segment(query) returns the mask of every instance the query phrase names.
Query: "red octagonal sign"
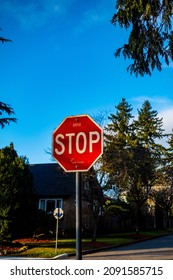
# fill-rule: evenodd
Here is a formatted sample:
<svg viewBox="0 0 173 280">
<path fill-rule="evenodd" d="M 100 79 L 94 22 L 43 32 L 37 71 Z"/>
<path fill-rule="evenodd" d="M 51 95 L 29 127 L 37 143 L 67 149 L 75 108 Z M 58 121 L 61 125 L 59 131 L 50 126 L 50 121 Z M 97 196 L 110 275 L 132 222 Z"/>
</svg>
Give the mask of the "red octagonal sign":
<svg viewBox="0 0 173 280">
<path fill-rule="evenodd" d="M 103 153 L 103 133 L 102 128 L 98 125 L 87 115 L 81 115 L 79 116 L 71 116 L 64 119 L 64 120 L 54 132 L 53 131 L 52 152 L 53 156 L 63 169 L 68 172 L 87 171 L 96 161 Z"/>
</svg>

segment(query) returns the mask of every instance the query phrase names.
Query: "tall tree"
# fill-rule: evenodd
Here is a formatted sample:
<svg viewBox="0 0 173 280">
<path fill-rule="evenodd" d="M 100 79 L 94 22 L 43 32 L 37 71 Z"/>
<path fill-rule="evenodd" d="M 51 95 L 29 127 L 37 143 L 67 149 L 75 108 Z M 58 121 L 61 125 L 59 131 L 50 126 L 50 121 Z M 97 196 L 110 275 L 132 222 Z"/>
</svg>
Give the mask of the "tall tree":
<svg viewBox="0 0 173 280">
<path fill-rule="evenodd" d="M 143 189 L 145 194 L 144 199 L 146 201 L 151 192 L 153 187 L 158 184 L 162 177 L 162 173 L 163 157 L 165 152 L 165 148 L 160 144 L 158 144 L 158 141 L 165 137 L 163 126 L 163 119 L 158 117 L 158 112 L 152 108 L 151 103 L 147 100 L 142 104 L 142 108 L 138 110 L 138 119 L 134 121 L 135 130 L 135 134 L 138 142 L 142 150 L 143 148 L 143 153 L 141 174 L 143 178 L 142 180 L 143 184 Z"/>
<path fill-rule="evenodd" d="M 133 204 L 135 208 L 134 214 L 136 214 L 136 229 L 138 232 L 142 208 L 145 204 L 148 198 L 152 188 L 156 183 L 160 175 L 159 164 L 161 164 L 162 152 L 162 146 L 155 143 L 155 139 L 163 137 L 162 124 L 162 120 L 157 117 L 157 111 L 154 111 L 148 101 L 144 102 L 142 109 L 138 110 L 138 119 L 135 121 L 131 114 L 131 106 L 123 99 L 121 103 L 116 108 L 118 109 L 115 116 L 113 113 L 109 118 L 111 122 L 107 127 L 107 132 L 105 136 L 105 147 L 103 157 L 103 169 L 107 171 L 109 187 L 116 186 L 121 194 L 124 194 L 129 203 Z"/>
<path fill-rule="evenodd" d="M 173 215 L 173 199 L 172 186 L 168 184 L 166 185 L 167 182 L 165 181 L 158 189 L 154 189 L 152 192 L 152 198 L 155 204 L 155 214 L 156 224 L 156 228 L 167 228 L 171 227 L 171 219 Z"/>
<path fill-rule="evenodd" d="M 153 110 L 152 106 L 148 100 L 147 100 L 142 104 L 142 108 L 138 110 L 138 119 L 134 121 L 135 130 L 135 134 L 137 138 L 139 144 L 145 149 L 146 153 L 150 155 L 150 162 L 153 166 L 156 171 L 151 185 L 155 182 L 153 181 L 159 180 L 162 172 L 162 169 L 163 161 L 166 150 L 159 142 L 161 140 L 165 137 L 168 136 L 164 131 L 163 126 L 163 119 L 158 117 L 158 114 L 157 110 Z M 148 164 L 148 160 L 147 159 L 146 164 L 147 165 Z"/>
<path fill-rule="evenodd" d="M 153 193 L 153 199 L 158 207 L 159 207 L 164 215 L 167 222 L 168 227 L 170 223 L 169 224 L 170 219 L 173 214 L 173 129 L 171 134 L 170 132 L 168 139 L 167 144 L 168 142 L 168 147 L 165 149 L 164 156 L 162 171 L 162 177 L 161 184 L 159 184 L 163 187 L 158 190 L 159 191 L 155 190 Z"/>
<path fill-rule="evenodd" d="M 108 172 L 109 176 L 108 185 L 110 181 L 113 182 L 115 181 L 119 188 L 123 181 L 125 182 L 127 178 L 126 176 L 126 172 L 129 161 L 129 152 L 128 148 L 129 144 L 130 136 L 133 130 L 133 128 L 131 124 L 133 117 L 131 113 L 132 109 L 131 107 L 125 99 L 126 98 L 122 98 L 122 100 L 116 107 L 115 105 L 116 112 L 115 114 L 111 114 L 108 118 L 110 122 L 105 129 L 105 144 L 103 158 L 102 156 L 103 162 L 102 169 L 106 172 Z"/>
<path fill-rule="evenodd" d="M 0 239 L 5 239 L 14 237 L 22 235 L 28 235 L 31 231 L 34 224 L 34 215 L 33 215 L 35 208 L 35 196 L 33 191 L 32 178 L 27 162 L 26 157 L 19 157 L 14 149 L 13 144 L 9 144 L 11 145 L 0 150 Z"/>
<path fill-rule="evenodd" d="M 172 29 L 173 9 L 173 0 L 142 0 L 138 1 L 134 0 L 117 0 L 116 3 L 116 12 L 112 18 L 112 22 L 114 25 L 119 24 L 121 28 L 124 28 L 129 31 L 128 42 L 125 42 L 122 47 L 118 48 L 115 53 L 115 57 L 119 57 L 121 53 L 126 60 L 126 58 L 130 59 L 134 62 L 126 68 L 132 74 L 133 72 L 136 76 L 140 75 L 142 76 L 146 74 L 151 75 L 152 70 L 156 68 L 160 71 L 162 70 L 162 64 L 165 63 L 168 65 L 173 59 L 173 33 Z"/>
<path fill-rule="evenodd" d="M 91 213 L 90 217 L 92 233 L 92 242 L 94 242 L 96 241 L 97 233 L 97 228 L 99 215 L 102 209 L 103 205 L 103 200 L 104 200 L 103 196 L 103 192 L 98 180 L 97 175 L 97 171 L 93 168 L 91 168 L 86 174 L 84 173 L 82 177 L 83 186 L 82 187 L 82 195 L 83 201 L 87 201 L 90 210 L 89 212 Z"/>
<path fill-rule="evenodd" d="M 126 198 L 129 203 L 133 206 L 136 225 L 136 232 L 139 232 L 139 229 L 141 225 L 142 211 L 148 199 L 156 178 L 156 165 L 152 158 L 152 154 L 151 154 L 150 150 L 142 146 L 141 144 L 137 143 L 136 145 L 131 147 L 130 160 L 130 164 L 127 171 L 128 177 L 128 183 L 125 187 L 127 197 Z"/>
<path fill-rule="evenodd" d="M 148 147 L 151 149 L 162 148 L 162 146 L 156 143 L 159 139 L 160 140 L 166 136 L 166 134 L 164 134 L 163 123 L 163 119 L 158 117 L 158 112 L 155 110 L 153 110 L 151 105 L 149 101 L 147 100 L 142 104 L 142 108 L 138 110 L 138 118 L 135 122 L 135 132 L 139 141 L 143 146 Z"/>
</svg>

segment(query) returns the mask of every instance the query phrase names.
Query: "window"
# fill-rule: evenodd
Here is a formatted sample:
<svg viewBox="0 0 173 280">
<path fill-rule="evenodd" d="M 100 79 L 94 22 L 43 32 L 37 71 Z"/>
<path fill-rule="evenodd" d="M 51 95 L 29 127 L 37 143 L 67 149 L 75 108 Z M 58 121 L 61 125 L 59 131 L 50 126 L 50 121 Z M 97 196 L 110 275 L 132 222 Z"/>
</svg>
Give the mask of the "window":
<svg viewBox="0 0 173 280">
<path fill-rule="evenodd" d="M 39 202 L 39 209 L 43 210 L 48 213 L 53 213 L 53 211 L 57 208 L 62 208 L 63 200 L 61 199 L 40 199 Z"/>
<path fill-rule="evenodd" d="M 49 213 L 53 213 L 53 211 L 54 211 L 56 207 L 55 206 L 56 201 L 54 200 L 47 200 L 46 208 L 46 212 Z"/>
</svg>

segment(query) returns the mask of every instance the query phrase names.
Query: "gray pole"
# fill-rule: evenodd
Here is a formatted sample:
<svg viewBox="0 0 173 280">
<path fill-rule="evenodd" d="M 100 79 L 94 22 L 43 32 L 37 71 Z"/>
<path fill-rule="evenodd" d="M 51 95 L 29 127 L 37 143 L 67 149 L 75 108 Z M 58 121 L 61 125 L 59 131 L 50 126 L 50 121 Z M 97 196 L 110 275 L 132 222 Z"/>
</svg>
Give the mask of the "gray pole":
<svg viewBox="0 0 173 280">
<path fill-rule="evenodd" d="M 56 239 L 55 250 L 55 254 L 57 252 L 57 248 L 58 234 L 58 217 L 57 215 L 56 228 Z"/>
<path fill-rule="evenodd" d="M 81 230 L 81 174 L 80 172 L 76 172 L 76 260 L 82 260 L 82 247 Z"/>
</svg>

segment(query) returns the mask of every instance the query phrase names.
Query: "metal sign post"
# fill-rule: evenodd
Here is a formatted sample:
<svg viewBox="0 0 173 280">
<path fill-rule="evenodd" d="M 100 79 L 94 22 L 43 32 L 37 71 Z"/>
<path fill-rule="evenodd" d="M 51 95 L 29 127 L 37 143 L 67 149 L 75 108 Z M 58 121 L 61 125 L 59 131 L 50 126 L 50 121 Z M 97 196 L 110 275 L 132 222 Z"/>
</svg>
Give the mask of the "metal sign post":
<svg viewBox="0 0 173 280">
<path fill-rule="evenodd" d="M 58 226 L 59 218 L 60 220 L 63 216 L 63 212 L 64 213 L 62 209 L 60 208 L 56 208 L 53 213 L 54 216 L 57 221 L 56 224 L 56 237 L 55 250 L 55 254 L 57 252 L 57 248 L 58 234 Z"/>
<path fill-rule="evenodd" d="M 102 154 L 103 152 L 103 131 L 101 127 L 93 120 L 87 115 L 80 115 L 76 116 L 70 116 L 66 118 L 62 122 L 53 133 L 52 138 L 52 154 L 55 159 L 62 168 L 67 172 L 76 172 L 76 259 L 82 259 L 82 252 L 81 219 L 82 214 L 81 203 L 81 172 L 85 172 L 89 170 Z"/>
<path fill-rule="evenodd" d="M 56 221 L 56 238 L 55 249 L 55 253 L 57 253 L 57 248 L 58 234 L 58 218 Z"/>
<path fill-rule="evenodd" d="M 81 204 L 81 174 L 80 172 L 76 172 L 76 260 L 82 260 L 82 246 L 81 229 L 81 211 L 82 213 Z"/>
</svg>

